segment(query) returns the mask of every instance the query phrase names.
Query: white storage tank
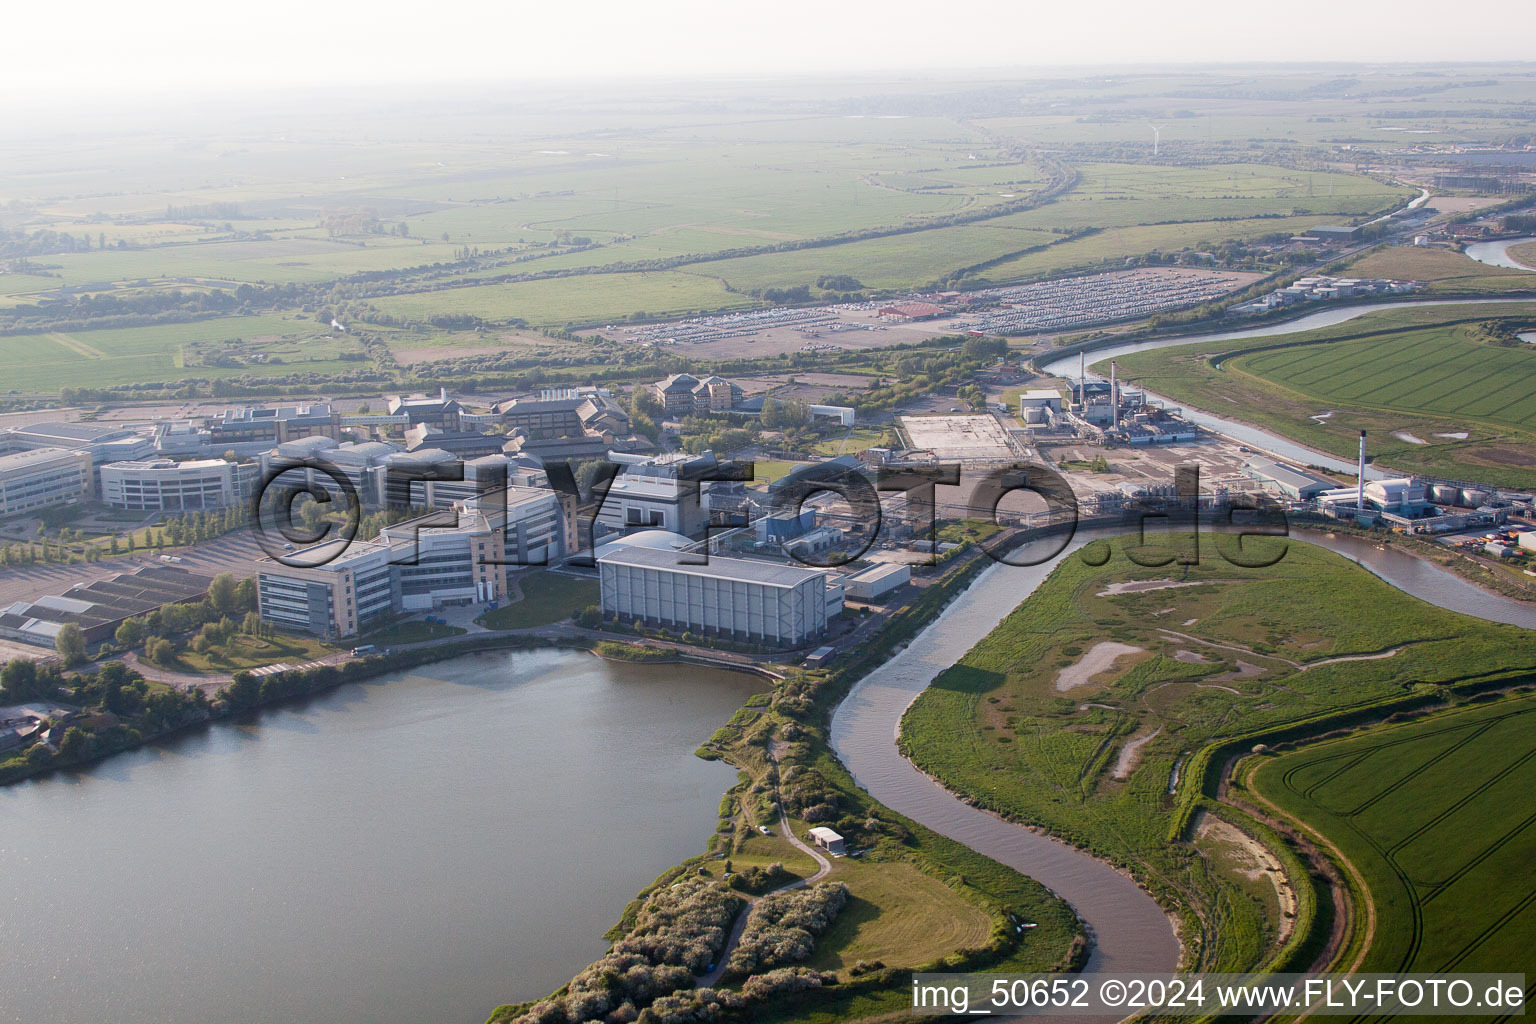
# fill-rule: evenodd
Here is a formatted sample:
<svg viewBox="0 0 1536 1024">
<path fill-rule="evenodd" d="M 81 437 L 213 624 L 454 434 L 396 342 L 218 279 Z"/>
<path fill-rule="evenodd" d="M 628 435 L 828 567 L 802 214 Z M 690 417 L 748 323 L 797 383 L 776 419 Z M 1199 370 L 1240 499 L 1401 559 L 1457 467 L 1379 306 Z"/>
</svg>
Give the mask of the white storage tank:
<svg viewBox="0 0 1536 1024">
<path fill-rule="evenodd" d="M 1490 495 L 1490 491 L 1479 489 L 1467 488 L 1461 490 L 1461 503 L 1464 507 L 1475 508 L 1485 504 Z"/>
<path fill-rule="evenodd" d="M 1435 484 L 1430 487 L 1430 500 L 1437 504 L 1450 505 L 1456 505 L 1460 503 L 1461 489 L 1453 485 L 1441 484 Z"/>
</svg>

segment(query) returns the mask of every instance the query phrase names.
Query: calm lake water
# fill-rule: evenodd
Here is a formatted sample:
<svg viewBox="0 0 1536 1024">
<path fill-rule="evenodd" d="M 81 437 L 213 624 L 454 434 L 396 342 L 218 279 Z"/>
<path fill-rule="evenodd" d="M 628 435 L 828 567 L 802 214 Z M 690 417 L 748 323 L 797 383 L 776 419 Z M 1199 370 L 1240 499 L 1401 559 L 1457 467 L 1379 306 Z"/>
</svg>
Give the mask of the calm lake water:
<svg viewBox="0 0 1536 1024">
<path fill-rule="evenodd" d="M 570 651 L 473 655 L 355 685 L 237 726 L 219 725 L 164 745 L 124 755 L 83 773 L 58 775 L 0 790 L 0 1022 L 211 1024 L 218 1021 L 479 1024 L 496 1004 L 546 995 L 607 948 L 602 936 L 630 898 L 663 870 L 700 850 L 735 771 L 692 754 L 763 683 L 745 675 L 686 666 L 618 665 Z"/>
</svg>

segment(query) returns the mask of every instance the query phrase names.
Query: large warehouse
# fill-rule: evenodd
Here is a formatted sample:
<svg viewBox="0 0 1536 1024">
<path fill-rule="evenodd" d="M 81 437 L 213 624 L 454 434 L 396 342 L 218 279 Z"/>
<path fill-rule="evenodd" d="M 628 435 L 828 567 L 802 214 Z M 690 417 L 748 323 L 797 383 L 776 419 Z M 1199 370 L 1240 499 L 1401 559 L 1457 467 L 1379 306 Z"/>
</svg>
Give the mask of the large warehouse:
<svg viewBox="0 0 1536 1024">
<path fill-rule="evenodd" d="M 680 548 L 688 544 L 687 539 L 665 531 L 648 530 L 603 545 L 597 554 L 603 615 L 656 626 L 728 636 L 737 640 L 798 648 L 825 632 L 830 617 L 841 612 L 843 593 L 841 585 L 829 586 L 826 572 L 780 564 L 711 556 L 706 564 L 688 565 Z"/>
</svg>

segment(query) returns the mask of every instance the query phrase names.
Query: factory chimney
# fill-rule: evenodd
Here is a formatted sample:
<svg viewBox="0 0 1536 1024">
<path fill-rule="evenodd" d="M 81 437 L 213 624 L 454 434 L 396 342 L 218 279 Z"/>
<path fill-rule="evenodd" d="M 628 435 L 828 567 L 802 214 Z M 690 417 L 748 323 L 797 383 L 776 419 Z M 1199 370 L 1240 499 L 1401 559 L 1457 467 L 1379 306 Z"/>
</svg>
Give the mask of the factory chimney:
<svg viewBox="0 0 1536 1024">
<path fill-rule="evenodd" d="M 1356 505 L 1357 511 L 1363 511 L 1366 461 L 1366 437 L 1368 433 L 1364 430 L 1360 430 L 1357 490 L 1357 501 Z"/>
<path fill-rule="evenodd" d="M 1118 390 L 1117 375 L 1117 365 L 1115 361 L 1111 361 L 1111 392 L 1110 396 L 1112 408 L 1113 428 L 1118 431 L 1120 423 L 1120 394 Z"/>
<path fill-rule="evenodd" d="M 1080 365 L 1079 378 L 1078 399 L 1079 405 L 1086 406 L 1085 387 L 1085 352 L 1080 352 Z"/>
</svg>

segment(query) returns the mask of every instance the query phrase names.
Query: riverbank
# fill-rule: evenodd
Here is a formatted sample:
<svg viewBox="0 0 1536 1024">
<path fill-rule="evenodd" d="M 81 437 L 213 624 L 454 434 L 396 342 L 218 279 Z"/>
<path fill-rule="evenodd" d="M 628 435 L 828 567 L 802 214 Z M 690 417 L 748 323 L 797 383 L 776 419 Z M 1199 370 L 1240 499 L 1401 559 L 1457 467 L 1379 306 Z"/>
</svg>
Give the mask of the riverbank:
<svg viewBox="0 0 1536 1024">
<path fill-rule="evenodd" d="M 1151 587 L 1169 576 L 1166 568 L 1143 568 L 1120 554 L 1097 568 L 1069 557 L 995 630 L 925 688 L 902 719 L 901 746 L 917 766 L 977 806 L 1050 833 L 1130 871 L 1165 904 L 1188 912 L 1195 944 L 1192 968 L 1243 971 L 1259 968 L 1281 948 L 1278 916 L 1258 915 L 1243 882 L 1215 873 L 1190 837 L 1183 797 L 1163 798 L 1173 766 L 1183 751 L 1200 748 L 1235 725 L 1246 730 L 1315 709 L 1336 711 L 1401 692 L 1404 678 L 1435 686 L 1516 668 L 1536 672 L 1536 662 L 1523 664 L 1518 654 L 1529 649 L 1527 634 L 1513 627 L 1471 622 L 1407 597 L 1349 562 L 1311 545 L 1292 542 L 1281 562 L 1252 570 L 1210 559 L 1178 576 L 1193 587 Z M 1055 684 L 1057 671 L 1090 660 L 1095 645 L 1115 641 L 1119 655 L 1063 695 Z M 1112 774 L 1117 755 L 1139 741 L 1140 764 L 1121 779 Z M 1145 589 L 1119 591 L 1105 581 L 1143 581 Z M 1269 606 L 1290 609 L 1280 623 L 1265 617 Z"/>
</svg>

